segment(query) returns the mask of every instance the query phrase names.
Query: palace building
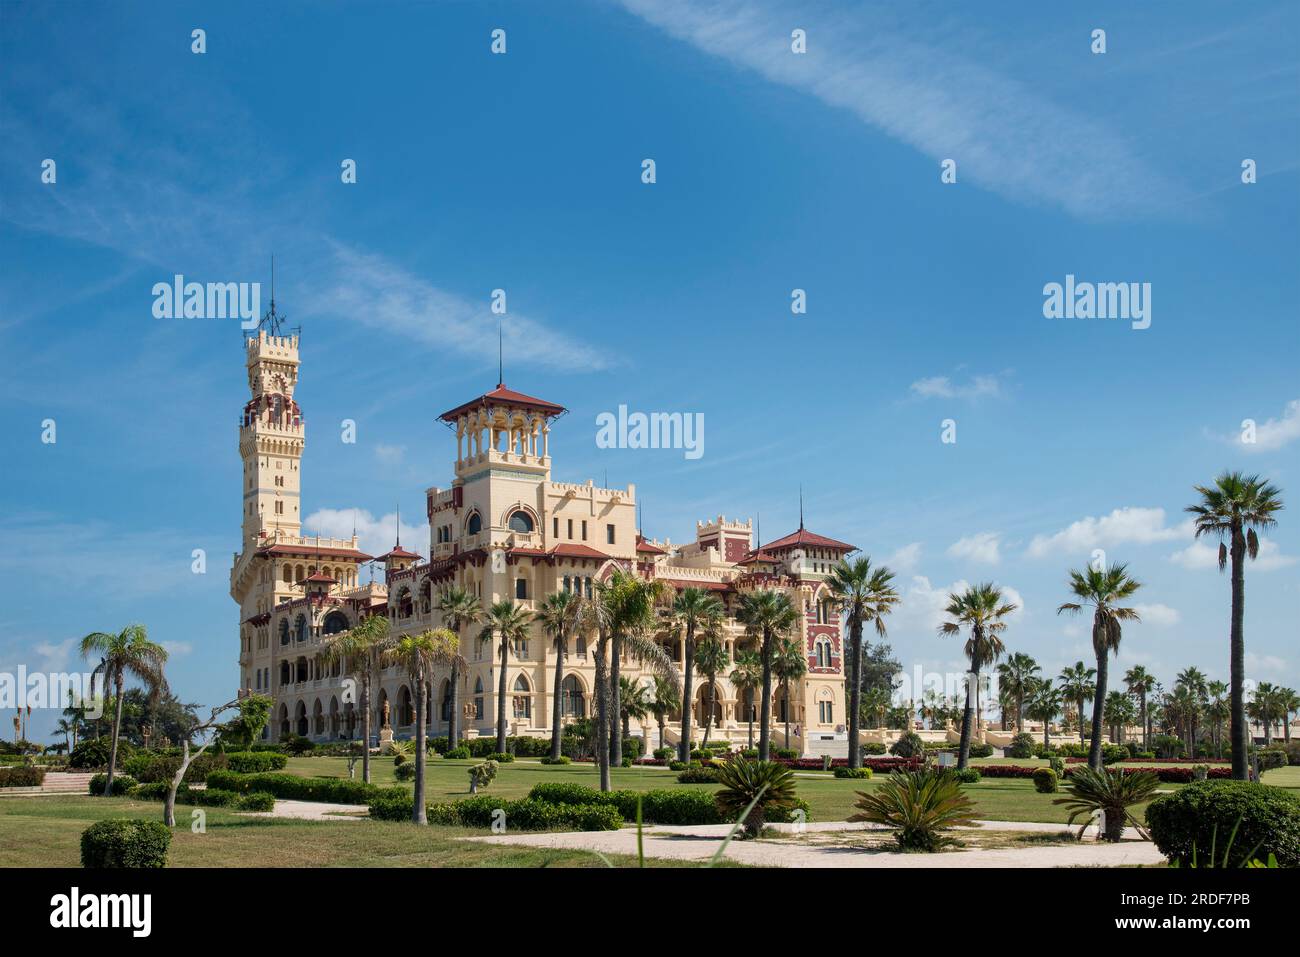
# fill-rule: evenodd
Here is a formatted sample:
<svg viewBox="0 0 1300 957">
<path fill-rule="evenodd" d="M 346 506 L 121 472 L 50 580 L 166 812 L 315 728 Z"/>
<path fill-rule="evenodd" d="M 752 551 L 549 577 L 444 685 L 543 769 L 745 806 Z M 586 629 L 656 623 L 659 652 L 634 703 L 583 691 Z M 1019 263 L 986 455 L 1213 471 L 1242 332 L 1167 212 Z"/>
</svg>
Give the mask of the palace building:
<svg viewBox="0 0 1300 957">
<path fill-rule="evenodd" d="M 436 600 L 440 589 L 456 583 L 479 597 L 484 607 L 507 598 L 535 611 L 547 595 L 564 589 L 591 594 L 595 584 L 618 567 L 678 588 L 699 587 L 717 595 L 728 612 L 725 643 L 730 654 L 756 645 L 734 618 L 740 596 L 758 587 L 785 590 L 802 611 L 794 637 L 806 655 L 807 673 L 784 694 L 774 680 L 772 735 L 781 747 L 788 718 L 790 746 L 804 754 L 847 753 L 846 716 L 840 625 L 824 583 L 831 566 L 856 547 L 801 528 L 756 548 L 751 521 L 697 521 L 694 541 L 684 544 L 648 539 L 637 526 L 636 489 L 552 481 L 549 431 L 566 410 L 560 405 L 511 390 L 502 384 L 440 416 L 456 439 L 451 485 L 426 489 L 430 559 L 400 546 L 374 558 L 360 550 L 357 540 L 302 535 L 301 468 L 306 423 L 294 396 L 300 361 L 298 335 L 276 336 L 262 329 L 245 343 L 250 398 L 239 420 L 239 446 L 244 468 L 242 550 L 234 556 L 230 593 L 240 607 L 240 677 L 242 689 L 273 698 L 268 738 L 294 733 L 322 742 L 359 736 L 360 719 L 343 686 L 349 669 L 323 661 L 323 642 L 371 614 L 387 615 L 394 635 L 442 626 Z M 594 640 L 578 634 L 567 650 L 562 687 L 552 687 L 556 652 L 550 637 L 537 626 L 532 636 L 508 650 L 509 734 L 549 737 L 554 695 L 560 695 L 565 720 L 592 714 L 594 706 Z M 478 625 L 461 634 L 461 652 L 469 665 L 458 694 L 464 736 L 495 735 L 498 648 L 477 641 Z M 372 733 L 378 733 L 386 713 L 397 738 L 414 736 L 414 687 L 397 669 L 388 669 L 372 687 Z M 711 739 L 745 744 L 752 713 L 757 737 L 757 692 L 740 696 L 723 674 L 718 678 Z M 434 680 L 426 711 L 431 737 L 448 733 L 449 686 L 446 674 Z M 698 672 L 693 697 L 693 737 L 701 737 L 710 691 Z M 684 668 L 682 636 L 666 624 L 658 639 Z M 658 746 L 657 726 L 652 718 L 632 726 L 650 748 Z M 361 582 L 361 566 L 382 562 L 383 581 Z M 623 675 L 644 681 L 635 660 L 621 662 Z M 666 744 L 677 743 L 681 715 L 669 721 Z"/>
</svg>

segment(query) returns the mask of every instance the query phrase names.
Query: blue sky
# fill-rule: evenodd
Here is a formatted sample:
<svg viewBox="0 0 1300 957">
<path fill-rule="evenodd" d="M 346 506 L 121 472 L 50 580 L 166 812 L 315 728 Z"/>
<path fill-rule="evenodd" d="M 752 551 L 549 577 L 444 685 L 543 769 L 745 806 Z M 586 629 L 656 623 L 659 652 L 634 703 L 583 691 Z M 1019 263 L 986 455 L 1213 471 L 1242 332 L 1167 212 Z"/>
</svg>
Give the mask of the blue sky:
<svg viewBox="0 0 1300 957">
<path fill-rule="evenodd" d="M 187 701 L 224 701 L 237 682 L 237 609 L 226 593 L 240 510 L 236 416 L 248 396 L 234 321 L 154 319 L 151 286 L 178 273 L 199 281 L 265 281 L 275 252 L 278 306 L 304 329 L 299 398 L 309 426 L 302 487 L 309 528 L 342 535 L 359 509 L 364 545 L 387 548 L 400 504 L 404 544 L 423 543 L 423 488 L 449 484 L 454 442 L 435 416 L 496 383 L 497 339 L 489 292 L 507 290 L 506 383 L 570 408 L 551 436 L 556 479 L 637 484 L 648 535 L 688 541 L 698 518 L 759 516 L 767 540 L 796 527 L 801 482 L 809 528 L 854 543 L 896 569 L 905 601 L 889 630 L 907 668 L 958 670 L 960 645 L 934 634 L 943 597 L 962 582 L 996 579 L 1023 603 L 1005 639 L 1053 672 L 1090 652 L 1085 623 L 1056 617 L 1067 573 L 1101 548 L 1143 580 L 1144 623 L 1127 628 L 1118 665 L 1147 664 L 1167 683 L 1188 664 L 1227 678 L 1228 585 L 1185 528 L 1192 487 L 1230 466 L 1271 476 L 1292 503 L 1247 578 L 1250 677 L 1300 685 L 1294 608 L 1300 596 L 1300 387 L 1296 303 L 1300 231 L 1300 11 L 1292 4 L 1005 5 L 995 19 L 952 4 L 865 5 L 695 4 L 633 0 L 563 4 L 122 4 L 6 4 L 0 14 L 0 302 L 3 574 L 12 587 L 0 618 L 0 670 L 73 668 L 78 637 L 138 620 L 173 650 L 172 684 Z M 1065 278 L 1152 284 L 1152 324 L 1044 318 L 1042 287 Z M 597 448 L 595 416 L 618 408 L 704 413 L 706 453 Z M 1244 418 L 1260 423 L 1254 447 L 1237 441 Z M 489 53 L 492 29 L 507 30 L 507 54 Z M 192 549 L 208 551 L 208 574 L 191 574 Z M 357 444 L 339 442 L 339 421 L 357 421 Z M 807 290 L 808 313 L 791 314 L 792 289 Z M 57 160 L 58 183 L 41 183 L 42 159 Z M 190 53 L 193 28 L 207 30 L 207 53 Z M 340 183 L 340 162 L 355 159 L 358 183 Z M 789 51 L 793 29 L 807 31 L 807 54 Z M 1240 183 L 1244 158 L 1256 160 L 1258 183 Z M 1107 52 L 1090 52 L 1092 29 L 1106 29 Z M 57 444 L 39 441 L 45 418 L 57 421 Z M 641 183 L 642 159 L 656 160 L 657 183 Z M 957 183 L 939 182 L 945 158 L 957 161 Z M 957 443 L 939 442 L 946 418 L 957 421 Z"/>
</svg>

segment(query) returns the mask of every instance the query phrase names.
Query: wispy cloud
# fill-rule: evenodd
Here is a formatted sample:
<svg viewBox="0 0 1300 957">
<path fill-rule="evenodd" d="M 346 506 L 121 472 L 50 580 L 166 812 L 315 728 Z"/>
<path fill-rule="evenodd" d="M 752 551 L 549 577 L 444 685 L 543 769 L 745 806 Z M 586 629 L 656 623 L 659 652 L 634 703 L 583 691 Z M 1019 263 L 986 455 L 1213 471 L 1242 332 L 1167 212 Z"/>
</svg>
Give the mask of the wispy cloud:
<svg viewBox="0 0 1300 957">
<path fill-rule="evenodd" d="M 1253 441 L 1249 440 L 1247 426 L 1244 420 L 1240 431 L 1220 438 L 1249 453 L 1269 452 L 1281 449 L 1300 438 L 1300 398 L 1287 403 L 1280 417 L 1267 419 L 1262 422 L 1254 421 L 1253 434 Z"/>
<path fill-rule="evenodd" d="M 1192 534 L 1190 521 L 1174 526 L 1166 525 L 1165 511 L 1160 508 L 1125 507 L 1116 509 L 1107 515 L 1098 517 L 1086 517 L 1051 535 L 1038 535 L 1031 540 L 1028 550 L 1029 557 L 1040 558 L 1051 554 L 1078 553 L 1091 549 L 1127 544 L 1145 545 L 1188 537 Z"/>
<path fill-rule="evenodd" d="M 972 182 L 1018 202 L 1050 204 L 1082 219 L 1120 218 L 1155 209 L 1170 210 L 1179 191 L 1105 122 L 1063 107 L 987 63 L 975 62 L 952 38 L 920 40 L 904 34 L 884 11 L 859 10 L 833 21 L 811 10 L 774 3 L 746 3 L 734 0 L 699 5 L 681 0 L 621 0 L 624 7 L 668 34 L 776 82 L 813 95 L 829 105 L 849 110 L 865 123 L 939 161 L 950 158 L 957 161 L 959 182 Z M 789 35 L 794 25 L 807 30 L 807 53 L 792 53 Z"/>
<path fill-rule="evenodd" d="M 388 513 L 377 518 L 366 509 L 341 509 L 323 508 L 312 512 L 303 520 L 304 534 L 338 538 L 350 538 L 355 528 L 361 550 L 373 555 L 380 555 L 390 550 L 398 539 L 398 521 L 396 512 Z M 427 555 L 428 547 L 428 526 L 409 524 L 403 520 L 400 529 L 402 548 Z"/>
<path fill-rule="evenodd" d="M 947 554 L 951 557 L 987 564 L 996 565 L 1000 560 L 1000 534 L 992 532 L 982 532 L 961 538 L 947 549 Z"/>
<path fill-rule="evenodd" d="M 1218 567 L 1218 547 L 1203 540 L 1197 540 L 1187 547 L 1175 552 L 1168 556 L 1169 561 L 1190 570 L 1200 570 Z M 1261 539 L 1256 560 L 1250 563 L 1250 568 L 1267 572 L 1289 567 L 1297 563 L 1297 558 L 1283 554 L 1279 545 L 1271 540 Z"/>
<path fill-rule="evenodd" d="M 963 382 L 957 382 L 946 376 L 936 376 L 919 379 L 910 384 L 909 390 L 912 395 L 921 398 L 963 399 L 968 400 L 999 396 L 1002 392 L 999 378 L 994 375 L 976 375 Z"/>
</svg>

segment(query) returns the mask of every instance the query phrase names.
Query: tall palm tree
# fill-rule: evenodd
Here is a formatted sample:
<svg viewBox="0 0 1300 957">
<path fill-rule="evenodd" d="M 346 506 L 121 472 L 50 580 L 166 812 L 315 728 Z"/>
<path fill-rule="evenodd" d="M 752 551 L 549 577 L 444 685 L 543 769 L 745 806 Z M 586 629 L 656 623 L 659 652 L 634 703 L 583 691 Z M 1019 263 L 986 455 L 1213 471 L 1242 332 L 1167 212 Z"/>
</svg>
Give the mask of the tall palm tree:
<svg viewBox="0 0 1300 957">
<path fill-rule="evenodd" d="M 1253 701 L 1247 705 L 1247 712 L 1250 717 L 1261 724 L 1263 728 L 1265 747 L 1272 744 L 1272 728 L 1281 716 L 1279 687 L 1270 682 L 1260 681 L 1253 692 Z"/>
<path fill-rule="evenodd" d="M 707 620 L 722 613 L 722 604 L 716 597 L 699 588 L 687 587 L 680 592 L 673 601 L 672 610 L 673 620 L 683 637 L 684 676 L 682 695 L 682 711 L 681 734 L 679 744 L 679 761 L 689 761 L 691 748 L 691 715 L 693 700 L 694 662 L 696 635 Z"/>
<path fill-rule="evenodd" d="M 695 652 L 695 667 L 707 682 L 708 693 L 702 745 L 707 746 L 716 708 L 718 675 L 724 671 L 731 662 L 724 642 L 723 619 L 720 615 L 707 619 Z"/>
<path fill-rule="evenodd" d="M 1127 694 L 1118 690 L 1114 690 L 1107 693 L 1103 706 L 1104 719 L 1111 729 L 1111 736 L 1113 743 L 1124 744 L 1124 729 L 1134 718 L 1134 708 L 1132 700 Z"/>
<path fill-rule="evenodd" d="M 1279 690 L 1279 705 L 1282 710 L 1282 717 L 1285 744 L 1289 745 L 1291 740 L 1291 715 L 1300 711 L 1300 696 L 1295 689 L 1287 687 Z"/>
<path fill-rule="evenodd" d="M 625 675 L 621 675 L 619 680 L 620 684 L 620 713 L 622 737 L 630 737 L 630 723 L 632 719 L 642 720 L 650 714 L 650 687 Z"/>
<path fill-rule="evenodd" d="M 532 613 L 511 599 L 493 603 L 484 618 L 484 626 L 479 635 L 480 642 L 490 642 L 495 634 L 499 639 L 499 655 L 500 663 L 497 700 L 497 753 L 504 753 L 507 749 L 507 720 L 508 664 L 510 647 L 527 640 L 533 618 Z"/>
<path fill-rule="evenodd" d="M 653 629 L 656 622 L 656 607 L 669 592 L 669 587 L 662 581 L 624 574 L 613 594 L 618 601 L 610 636 L 610 739 L 611 763 L 616 766 L 621 764 L 623 735 L 619 732 L 622 713 L 620 667 L 624 637 L 629 632 L 645 633 Z M 639 657 L 634 652 L 631 657 Z"/>
<path fill-rule="evenodd" d="M 1153 689 L 1155 685 L 1155 677 L 1141 665 L 1135 665 L 1124 674 L 1124 681 L 1129 693 L 1136 696 L 1139 702 L 1140 720 L 1143 731 L 1143 750 L 1150 750 L 1150 724 L 1147 700 L 1147 696 Z"/>
<path fill-rule="evenodd" d="M 964 770 L 968 765 L 972 733 L 975 719 L 975 699 L 981 667 L 993 662 L 1003 653 L 1004 646 L 999 634 L 1006 629 L 1006 619 L 1018 606 L 1006 601 L 1001 590 L 990 582 L 968 587 L 962 594 L 951 593 L 945 613 L 951 620 L 939 625 L 940 635 L 959 635 L 966 628 L 970 634 L 964 649 L 970 665 L 960 743 L 958 767 Z"/>
<path fill-rule="evenodd" d="M 673 683 L 660 676 L 654 676 L 653 694 L 648 706 L 650 712 L 655 717 L 659 731 L 659 747 L 663 748 L 665 744 L 666 723 L 669 714 L 680 706 L 679 691 Z"/>
<path fill-rule="evenodd" d="M 1189 757 L 1195 757 L 1199 726 L 1199 721 L 1207 696 L 1207 680 L 1203 672 L 1194 666 L 1185 669 L 1176 677 L 1175 690 L 1185 689 L 1187 704 L 1183 711 L 1187 719 L 1187 753 Z"/>
<path fill-rule="evenodd" d="M 1000 689 L 1006 687 L 1015 706 L 1016 714 L 1016 733 L 1023 733 L 1023 716 L 1025 700 L 1038 678 L 1040 666 L 1029 654 L 1018 652 L 1009 656 L 1007 660 L 999 664 L 997 668 Z"/>
<path fill-rule="evenodd" d="M 769 589 L 759 589 L 741 594 L 736 618 L 744 625 L 749 636 L 759 639 L 759 651 L 762 670 L 762 686 L 761 690 L 759 760 L 766 761 L 770 759 L 770 737 L 773 665 L 777 642 L 788 635 L 796 626 L 799 614 L 787 593 Z"/>
<path fill-rule="evenodd" d="M 886 721 L 886 717 L 892 702 L 891 690 L 878 684 L 865 690 L 860 705 L 860 709 L 864 718 L 870 717 L 875 723 L 875 728 L 884 728 Z"/>
<path fill-rule="evenodd" d="M 434 630 L 427 630 L 416 636 L 402 635 L 383 652 L 382 663 L 385 667 L 396 665 L 415 684 L 416 696 L 415 716 L 416 720 L 413 822 L 418 825 L 428 824 L 425 802 L 425 776 L 427 741 L 427 725 L 426 704 L 435 669 L 448 665 L 459 656 L 459 637 L 449 629 L 441 628 Z"/>
<path fill-rule="evenodd" d="M 371 782 L 370 757 L 371 702 L 372 680 L 390 643 L 388 618 L 381 615 L 368 615 L 351 629 L 328 636 L 323 641 L 323 659 L 330 664 L 337 662 L 352 676 L 356 678 L 360 686 L 360 703 L 363 744 L 362 742 L 363 781 Z"/>
<path fill-rule="evenodd" d="M 536 616 L 544 631 L 552 637 L 555 660 L 553 688 L 551 759 L 557 759 L 561 756 L 562 734 L 562 688 L 564 677 L 564 662 L 567 655 L 568 642 L 577 624 L 581 599 L 576 592 L 560 591 L 547 596 Z"/>
<path fill-rule="evenodd" d="M 793 707 L 790 691 L 792 684 L 802 678 L 807 672 L 807 657 L 799 641 L 792 638 L 785 638 L 780 641 L 773 663 L 773 671 L 779 682 L 785 707 L 785 747 L 790 748 L 790 724 Z"/>
<path fill-rule="evenodd" d="M 1207 701 L 1205 709 L 1206 718 L 1211 722 L 1211 733 L 1215 757 L 1222 757 L 1222 733 L 1224 723 L 1228 720 L 1230 711 L 1228 699 L 1229 690 L 1227 683 L 1220 680 L 1214 680 L 1207 683 Z"/>
<path fill-rule="evenodd" d="M 1043 721 L 1043 740 L 1045 748 L 1050 746 L 1050 722 L 1062 710 L 1063 698 L 1061 689 L 1054 687 L 1050 678 L 1034 679 L 1024 708 L 1030 718 Z"/>
<path fill-rule="evenodd" d="M 169 655 L 164 647 L 149 640 L 145 626 L 133 623 L 117 634 L 101 632 L 90 633 L 81 640 L 80 651 L 84 658 L 100 657 L 103 663 L 105 686 L 111 679 L 115 692 L 114 714 L 104 796 L 111 795 L 120 735 L 123 705 L 123 691 L 126 675 L 135 675 L 152 695 L 168 689 L 163 670 Z"/>
<path fill-rule="evenodd" d="M 1106 567 L 1091 564 L 1082 571 L 1071 571 L 1069 587 L 1078 601 L 1063 603 L 1057 613 L 1080 613 L 1086 605 L 1093 608 L 1092 640 L 1097 662 L 1096 690 L 1093 699 L 1093 715 L 1089 762 L 1091 768 L 1099 772 L 1102 768 L 1101 754 L 1104 701 L 1107 691 L 1108 661 L 1110 654 L 1117 654 L 1122 636 L 1121 621 L 1140 621 L 1140 616 L 1134 608 L 1121 606 L 1117 603 L 1129 599 L 1142 585 L 1128 575 L 1125 563 Z"/>
<path fill-rule="evenodd" d="M 753 734 L 755 711 L 753 700 L 756 692 L 762 685 L 762 666 L 760 656 L 752 651 L 738 651 L 735 658 L 735 666 L 728 677 L 743 706 L 747 695 L 750 700 L 745 710 L 748 727 L 747 749 L 752 749 L 754 745 Z"/>
<path fill-rule="evenodd" d="M 73 742 L 76 732 L 76 728 L 75 723 L 61 717 L 56 723 L 55 728 L 55 732 L 64 734 L 65 738 L 65 747 L 69 755 L 75 746 Z"/>
<path fill-rule="evenodd" d="M 886 637 L 885 618 L 901 600 L 892 585 L 893 574 L 886 566 L 872 567 L 869 557 L 863 556 L 852 561 L 842 560 L 833 566 L 826 583 L 839 612 L 846 616 L 849 636 L 846 674 L 849 694 L 848 707 L 848 761 L 851 768 L 861 767 L 861 748 L 859 738 L 863 640 L 862 635 L 864 623 L 873 623 L 879 637 Z"/>
<path fill-rule="evenodd" d="M 1096 697 L 1097 691 L 1096 679 L 1097 675 L 1097 668 L 1090 668 L 1082 662 L 1076 662 L 1069 667 L 1062 668 L 1060 676 L 1061 684 L 1061 692 L 1067 701 L 1073 701 L 1079 716 L 1079 745 L 1084 743 L 1083 726 L 1083 703 Z"/>
<path fill-rule="evenodd" d="M 1230 688 L 1230 741 L 1233 779 L 1247 780 L 1248 731 L 1246 721 L 1244 691 L 1245 671 L 1244 656 L 1244 565 L 1247 557 L 1254 561 L 1258 554 L 1257 530 L 1265 530 L 1276 525 L 1275 514 L 1283 508 L 1280 489 L 1254 475 L 1228 471 L 1218 476 L 1211 487 L 1195 486 L 1202 499 L 1198 503 L 1187 507 L 1186 511 L 1195 515 L 1195 536 L 1214 535 L 1220 539 L 1219 566 L 1221 571 L 1231 561 Z"/>
<path fill-rule="evenodd" d="M 463 628 L 481 622 L 483 613 L 480 599 L 462 586 L 452 585 L 440 591 L 437 607 L 444 625 L 459 637 Z M 460 727 L 459 718 L 459 683 L 461 669 L 465 664 L 463 658 L 459 657 L 451 662 L 449 681 L 448 706 L 448 747 L 454 750 L 459 744 Z"/>
</svg>

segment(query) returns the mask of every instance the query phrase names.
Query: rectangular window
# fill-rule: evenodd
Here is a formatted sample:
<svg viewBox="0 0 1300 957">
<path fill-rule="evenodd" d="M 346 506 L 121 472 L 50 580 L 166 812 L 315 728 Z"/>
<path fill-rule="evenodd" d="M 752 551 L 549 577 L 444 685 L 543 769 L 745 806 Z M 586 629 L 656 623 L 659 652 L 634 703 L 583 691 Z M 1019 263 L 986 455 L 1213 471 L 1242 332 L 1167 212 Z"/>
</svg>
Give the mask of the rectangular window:
<svg viewBox="0 0 1300 957">
<path fill-rule="evenodd" d="M 516 599 L 528 599 L 527 588 L 527 580 L 524 578 L 518 578 L 516 581 L 516 586 L 515 591 Z"/>
<path fill-rule="evenodd" d="M 615 524 L 607 524 L 607 544 L 615 544 Z"/>
<path fill-rule="evenodd" d="M 573 520 L 568 518 L 567 523 L 567 537 L 572 540 L 574 536 L 573 524 Z"/>
<path fill-rule="evenodd" d="M 827 701 L 819 702 L 819 717 L 822 724 L 829 724 L 833 722 L 833 703 Z"/>
<path fill-rule="evenodd" d="M 587 541 L 587 521 L 582 519 L 581 526 L 581 536 L 583 541 Z"/>
<path fill-rule="evenodd" d="M 557 516 L 553 520 L 553 537 L 558 539 L 559 535 L 559 520 Z"/>
</svg>

